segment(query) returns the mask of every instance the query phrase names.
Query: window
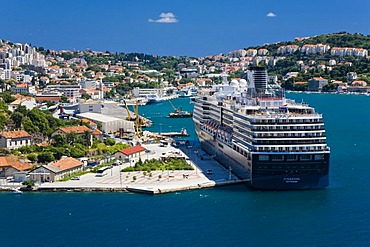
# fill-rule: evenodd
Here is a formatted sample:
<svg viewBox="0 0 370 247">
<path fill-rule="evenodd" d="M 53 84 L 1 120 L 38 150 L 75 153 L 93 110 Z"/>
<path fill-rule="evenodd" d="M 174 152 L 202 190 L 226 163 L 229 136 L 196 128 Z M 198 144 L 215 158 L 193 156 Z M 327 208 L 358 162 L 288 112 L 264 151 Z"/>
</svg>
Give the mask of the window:
<svg viewBox="0 0 370 247">
<path fill-rule="evenodd" d="M 269 159 L 269 155 L 259 155 L 259 160 L 262 161 L 268 161 Z"/>
<path fill-rule="evenodd" d="M 296 161 L 297 159 L 297 155 L 287 155 L 286 157 L 287 161 Z"/>
<path fill-rule="evenodd" d="M 282 161 L 283 159 L 283 155 L 273 155 L 271 156 L 272 160 L 273 161 Z"/>
<path fill-rule="evenodd" d="M 311 155 L 304 154 L 306 155 L 301 155 L 300 160 L 304 161 L 311 160 Z"/>
<path fill-rule="evenodd" d="M 324 155 L 322 154 L 316 154 L 314 157 L 315 160 L 323 160 L 324 159 Z"/>
</svg>

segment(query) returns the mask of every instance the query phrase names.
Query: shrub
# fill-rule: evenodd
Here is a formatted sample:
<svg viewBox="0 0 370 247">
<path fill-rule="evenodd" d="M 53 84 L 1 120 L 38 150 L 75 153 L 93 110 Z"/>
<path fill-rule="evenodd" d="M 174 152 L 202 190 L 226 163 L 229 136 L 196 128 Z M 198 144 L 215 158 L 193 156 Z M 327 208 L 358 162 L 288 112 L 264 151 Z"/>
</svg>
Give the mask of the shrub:
<svg viewBox="0 0 370 247">
<path fill-rule="evenodd" d="M 24 184 L 27 188 L 31 188 L 35 185 L 33 181 L 29 180 L 25 180 L 27 181 L 23 181 L 22 184 L 23 186 Z"/>
</svg>

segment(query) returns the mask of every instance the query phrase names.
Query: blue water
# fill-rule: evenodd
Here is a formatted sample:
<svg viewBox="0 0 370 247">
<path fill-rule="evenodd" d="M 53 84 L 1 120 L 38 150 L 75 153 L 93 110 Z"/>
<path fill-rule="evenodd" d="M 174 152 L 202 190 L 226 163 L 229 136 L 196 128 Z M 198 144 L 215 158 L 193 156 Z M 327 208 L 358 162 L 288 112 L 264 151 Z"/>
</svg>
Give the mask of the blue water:
<svg viewBox="0 0 370 247">
<path fill-rule="evenodd" d="M 252 190 L 243 185 L 229 186 L 153 196 L 127 193 L 25 193 L 20 195 L 0 193 L 0 217 L 2 224 L 0 228 L 0 246 L 370 246 L 370 240 L 370 140 L 370 97 L 355 95 L 307 94 L 289 94 L 290 97 L 307 102 L 319 112 L 324 114 L 329 146 L 331 146 L 330 187 L 324 190 L 306 191 L 260 191 Z M 192 126 L 191 119 L 167 119 L 152 116 L 155 123 L 152 128 L 159 128 L 157 121 L 161 121 L 163 130 L 165 126 L 172 126 L 174 132 L 178 128 Z M 143 107 L 139 110 L 147 116 L 158 111 L 164 117 L 167 105 L 164 101 L 161 106 L 157 105 Z M 186 102 L 186 99 L 178 99 L 179 103 Z"/>
</svg>

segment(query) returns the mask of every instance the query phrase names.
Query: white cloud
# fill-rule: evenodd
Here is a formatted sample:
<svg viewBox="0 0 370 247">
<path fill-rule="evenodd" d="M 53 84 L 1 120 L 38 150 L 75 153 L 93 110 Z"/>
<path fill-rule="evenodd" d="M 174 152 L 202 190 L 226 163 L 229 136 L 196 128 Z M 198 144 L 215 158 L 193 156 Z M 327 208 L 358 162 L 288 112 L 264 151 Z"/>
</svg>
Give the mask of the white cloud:
<svg viewBox="0 0 370 247">
<path fill-rule="evenodd" d="M 159 17 L 160 17 L 160 18 L 156 20 L 151 19 L 147 20 L 150 22 L 165 23 L 176 23 L 179 21 L 176 18 L 176 17 L 173 13 L 169 12 L 167 13 L 161 13 Z"/>
<path fill-rule="evenodd" d="M 272 12 L 270 12 L 265 16 L 270 17 L 276 17 L 276 14 Z"/>
</svg>

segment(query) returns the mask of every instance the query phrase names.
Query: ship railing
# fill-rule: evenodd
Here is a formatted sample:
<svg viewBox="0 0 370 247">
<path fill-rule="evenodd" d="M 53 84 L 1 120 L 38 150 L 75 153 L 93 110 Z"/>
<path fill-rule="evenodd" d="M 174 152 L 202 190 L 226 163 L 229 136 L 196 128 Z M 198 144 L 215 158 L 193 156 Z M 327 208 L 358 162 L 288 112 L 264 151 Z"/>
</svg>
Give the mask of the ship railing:
<svg viewBox="0 0 370 247">
<path fill-rule="evenodd" d="M 285 114 L 277 113 L 260 112 L 256 113 L 252 114 L 254 115 L 250 115 L 251 117 L 258 118 L 266 118 L 267 115 L 270 118 L 276 118 L 280 119 L 289 118 L 322 118 L 322 114 L 315 113 L 309 114 L 288 113 Z"/>
</svg>

